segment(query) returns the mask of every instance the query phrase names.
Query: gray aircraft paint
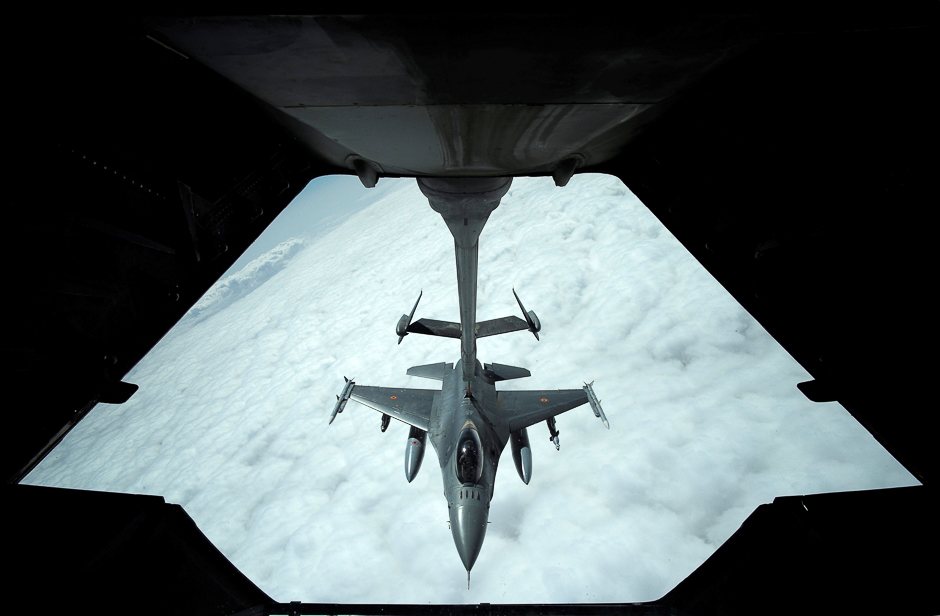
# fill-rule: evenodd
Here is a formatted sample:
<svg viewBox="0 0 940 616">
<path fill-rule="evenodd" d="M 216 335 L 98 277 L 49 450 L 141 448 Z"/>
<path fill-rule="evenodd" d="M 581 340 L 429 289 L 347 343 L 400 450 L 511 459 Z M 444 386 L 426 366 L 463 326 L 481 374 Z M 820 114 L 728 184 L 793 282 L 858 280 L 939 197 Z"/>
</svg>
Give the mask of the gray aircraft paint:
<svg viewBox="0 0 940 616">
<path fill-rule="evenodd" d="M 399 341 L 410 332 L 454 338 L 459 329 L 462 356 L 456 364 L 440 363 L 408 368 L 409 375 L 443 381 L 440 390 L 361 386 L 349 380 L 332 411 L 331 424 L 350 398 L 382 413 L 412 425 L 406 450 L 405 473 L 409 483 L 417 472 L 423 453 L 423 439 L 417 437 L 416 430 L 426 431 L 440 464 L 451 529 L 457 550 L 469 575 L 481 549 L 486 532 L 499 458 L 512 436 L 516 469 L 526 484 L 533 472 L 526 428 L 545 420 L 558 447 L 557 432 L 552 421 L 554 416 L 587 403 L 606 426 L 608 422 L 589 384 L 582 389 L 497 392 L 495 382 L 530 376 L 528 369 L 498 364 L 481 365 L 476 356 L 477 337 L 527 329 L 536 336 L 541 325 L 533 311 L 526 312 L 517 295 L 516 299 L 525 318 L 507 317 L 477 324 L 476 302 L 479 238 L 489 216 L 511 186 L 511 178 L 434 179 L 418 178 L 418 185 L 434 210 L 440 213 L 454 238 L 459 300 L 460 324 L 423 319 L 412 324 L 417 302 L 409 315 L 403 315 L 396 329 Z"/>
</svg>

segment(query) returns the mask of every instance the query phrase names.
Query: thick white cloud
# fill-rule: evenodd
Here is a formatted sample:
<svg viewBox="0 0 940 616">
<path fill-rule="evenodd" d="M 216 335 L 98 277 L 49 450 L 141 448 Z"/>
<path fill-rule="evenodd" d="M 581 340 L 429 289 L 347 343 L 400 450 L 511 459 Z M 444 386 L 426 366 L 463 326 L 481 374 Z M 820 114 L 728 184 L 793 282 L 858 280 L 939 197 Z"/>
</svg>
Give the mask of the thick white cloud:
<svg viewBox="0 0 940 616">
<path fill-rule="evenodd" d="M 291 238 L 279 244 L 274 248 L 249 263 L 235 274 L 225 277 L 213 286 L 190 310 L 187 316 L 192 317 L 197 322 L 225 309 L 231 304 L 252 292 L 285 267 L 289 261 L 304 244 L 304 238 Z"/>
<path fill-rule="evenodd" d="M 706 559 L 757 506 L 779 495 L 874 488 L 916 483 L 839 404 L 810 404 L 794 386 L 808 376 L 615 178 L 585 174 L 559 190 L 548 178 L 516 180 L 481 236 L 478 315 L 481 320 L 518 313 L 511 286 L 543 322 L 541 343 L 525 332 L 479 340 L 479 359 L 531 368 L 532 378 L 500 384 L 507 388 L 570 388 L 592 379 L 612 425 L 608 432 L 586 406 L 559 417 L 562 449 L 556 453 L 543 426 L 533 426 L 534 474 L 529 487 L 519 481 L 507 451 L 499 471 L 488 532 L 469 590 L 448 526 L 440 473 L 432 451 L 412 485 L 403 478 L 406 426 L 396 423 L 382 435 L 377 413 L 352 402 L 330 427 L 326 425 L 344 374 L 363 384 L 432 388 L 435 382 L 406 376 L 408 366 L 458 359 L 458 341 L 412 335 L 398 347 L 393 326 L 424 289 L 416 318 L 458 319 L 453 242 L 440 216 L 432 211 L 412 180 L 386 180 L 380 199 L 298 250 L 263 255 L 208 293 L 200 305 L 237 287 L 241 295 L 189 315 L 126 377 L 142 389 L 123 406 L 99 405 L 28 478 L 29 483 L 160 495 L 183 506 L 207 535 L 237 566 L 276 599 L 333 602 L 525 602 L 644 601 L 660 597 Z M 316 235 L 298 226 L 296 238 Z"/>
</svg>

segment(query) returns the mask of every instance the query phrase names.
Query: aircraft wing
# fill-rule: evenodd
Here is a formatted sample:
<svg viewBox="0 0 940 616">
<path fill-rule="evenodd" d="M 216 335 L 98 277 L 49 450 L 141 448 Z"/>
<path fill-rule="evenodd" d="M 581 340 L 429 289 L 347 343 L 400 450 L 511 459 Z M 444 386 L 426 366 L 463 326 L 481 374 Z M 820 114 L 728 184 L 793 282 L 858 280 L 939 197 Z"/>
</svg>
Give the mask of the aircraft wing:
<svg viewBox="0 0 940 616">
<path fill-rule="evenodd" d="M 366 406 L 423 430 L 428 431 L 431 411 L 440 394 L 440 390 L 433 390 L 363 386 L 355 385 L 350 398 Z"/>
<path fill-rule="evenodd" d="M 515 431 L 535 424 L 582 405 L 588 403 L 588 395 L 584 389 L 570 389 L 566 390 L 538 390 L 497 392 L 497 407 L 500 414 L 508 421 L 510 430 Z"/>
</svg>

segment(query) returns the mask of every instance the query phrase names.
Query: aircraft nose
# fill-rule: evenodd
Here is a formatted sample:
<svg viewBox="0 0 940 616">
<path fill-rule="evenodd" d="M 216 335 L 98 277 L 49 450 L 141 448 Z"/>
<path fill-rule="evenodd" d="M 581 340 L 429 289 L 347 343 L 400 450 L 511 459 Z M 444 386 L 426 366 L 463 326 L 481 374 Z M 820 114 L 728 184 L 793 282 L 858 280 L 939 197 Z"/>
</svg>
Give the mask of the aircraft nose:
<svg viewBox="0 0 940 616">
<path fill-rule="evenodd" d="M 470 571 L 480 552 L 486 531 L 488 514 L 488 502 L 483 495 L 481 490 L 463 488 L 450 510 L 451 528 L 457 550 L 467 571 Z"/>
</svg>

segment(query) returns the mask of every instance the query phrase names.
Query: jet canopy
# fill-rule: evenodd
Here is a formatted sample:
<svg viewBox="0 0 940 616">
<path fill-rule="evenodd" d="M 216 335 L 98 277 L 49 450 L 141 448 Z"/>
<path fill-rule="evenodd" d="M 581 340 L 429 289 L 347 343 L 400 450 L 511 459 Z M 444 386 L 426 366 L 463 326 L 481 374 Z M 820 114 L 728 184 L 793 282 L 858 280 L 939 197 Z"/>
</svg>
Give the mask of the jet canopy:
<svg viewBox="0 0 940 616">
<path fill-rule="evenodd" d="M 459 435 L 456 453 L 456 474 L 459 481 L 463 484 L 478 484 L 481 478 L 483 469 L 483 451 L 481 442 L 478 432 L 472 428 L 466 428 Z"/>
</svg>

